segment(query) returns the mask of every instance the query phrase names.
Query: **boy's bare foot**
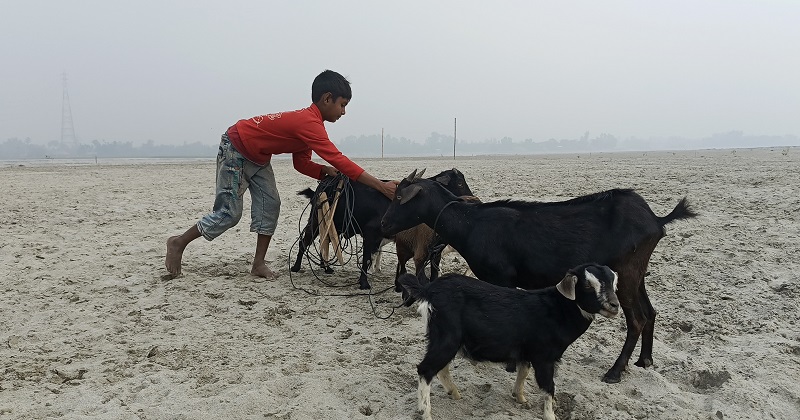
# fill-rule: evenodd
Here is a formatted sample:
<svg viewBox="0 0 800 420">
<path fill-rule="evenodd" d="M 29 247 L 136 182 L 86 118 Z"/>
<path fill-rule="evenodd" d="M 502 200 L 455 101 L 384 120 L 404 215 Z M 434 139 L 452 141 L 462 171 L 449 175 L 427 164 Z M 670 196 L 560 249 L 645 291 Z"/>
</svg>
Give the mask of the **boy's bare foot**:
<svg viewBox="0 0 800 420">
<path fill-rule="evenodd" d="M 185 248 L 179 241 L 179 236 L 173 236 L 167 239 L 167 249 L 165 263 L 167 270 L 171 276 L 175 277 L 181 275 L 181 266 L 182 254 Z"/>
<path fill-rule="evenodd" d="M 251 270 L 251 274 L 259 278 L 258 280 L 262 281 L 267 280 L 274 280 L 278 277 L 273 271 L 268 268 L 266 264 L 260 264 L 258 265 L 254 265 Z"/>
</svg>

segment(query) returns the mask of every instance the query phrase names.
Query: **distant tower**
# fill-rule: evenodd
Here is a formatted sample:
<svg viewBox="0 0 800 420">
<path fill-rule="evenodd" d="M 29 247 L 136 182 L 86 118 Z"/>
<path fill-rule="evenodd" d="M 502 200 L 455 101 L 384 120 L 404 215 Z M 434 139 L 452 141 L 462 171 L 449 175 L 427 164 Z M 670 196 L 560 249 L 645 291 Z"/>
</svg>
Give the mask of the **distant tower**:
<svg viewBox="0 0 800 420">
<path fill-rule="evenodd" d="M 67 77 L 65 72 L 62 73 L 63 87 L 62 112 L 61 140 L 61 144 L 71 143 L 73 145 L 77 145 L 77 139 L 75 135 L 72 115 L 67 86 Z"/>
</svg>

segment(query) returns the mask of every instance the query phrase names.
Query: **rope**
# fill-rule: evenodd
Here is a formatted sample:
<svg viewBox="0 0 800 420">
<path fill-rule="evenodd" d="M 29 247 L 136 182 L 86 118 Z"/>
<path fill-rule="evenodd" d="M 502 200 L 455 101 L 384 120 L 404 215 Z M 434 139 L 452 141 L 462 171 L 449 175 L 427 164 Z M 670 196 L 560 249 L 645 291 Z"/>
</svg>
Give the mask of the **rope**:
<svg viewBox="0 0 800 420">
<path fill-rule="evenodd" d="M 435 234 L 436 232 L 436 226 L 438 225 L 438 221 L 441 215 L 446 208 L 452 204 L 457 202 L 460 200 L 453 200 L 444 205 L 442 209 L 438 213 L 432 228 Z"/>
<path fill-rule="evenodd" d="M 444 210 L 449 206 L 454 203 L 461 200 L 454 200 L 445 204 L 442 208 L 438 213 L 432 228 L 433 234 L 437 237 L 442 238 L 436 231 L 436 227 L 438 224 L 439 219 Z M 433 268 L 434 264 L 432 258 L 432 253 L 435 247 L 434 245 L 439 241 L 435 241 L 430 244 L 428 251 L 428 257 L 424 266 L 423 269 L 429 265 Z M 435 267 L 437 271 L 441 274 L 441 266 L 440 264 Z"/>
</svg>

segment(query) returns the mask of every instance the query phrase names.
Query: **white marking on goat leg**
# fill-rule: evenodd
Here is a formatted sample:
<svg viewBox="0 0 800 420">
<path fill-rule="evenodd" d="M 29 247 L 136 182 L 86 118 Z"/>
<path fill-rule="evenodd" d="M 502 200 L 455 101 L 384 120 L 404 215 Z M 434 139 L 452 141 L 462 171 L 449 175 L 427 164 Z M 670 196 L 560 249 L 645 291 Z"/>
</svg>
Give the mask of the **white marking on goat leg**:
<svg viewBox="0 0 800 420">
<path fill-rule="evenodd" d="M 423 420 L 432 420 L 431 414 L 430 395 L 430 383 L 426 382 L 423 376 L 419 376 L 418 393 L 418 411 L 422 413 Z"/>
<path fill-rule="evenodd" d="M 427 332 L 428 321 L 433 310 L 433 306 L 427 301 L 421 300 L 417 308 L 417 312 L 422 316 L 423 326 L 424 324 Z"/>
<path fill-rule="evenodd" d="M 516 367 L 517 367 L 517 375 L 513 390 L 512 391 L 512 395 L 516 400 L 517 402 L 522 404 L 528 402 L 524 395 L 524 388 L 525 382 L 530 370 L 530 365 L 527 363 L 518 363 Z"/>
<path fill-rule="evenodd" d="M 383 238 L 377 250 L 373 255 L 373 262 L 372 269 L 373 273 L 378 273 L 382 272 L 381 268 L 381 264 L 382 248 L 387 244 L 393 241 L 389 239 Z"/>
<path fill-rule="evenodd" d="M 550 394 L 546 394 L 544 398 L 543 420 L 556 420 L 553 407 L 554 402 L 553 398 Z"/>
<path fill-rule="evenodd" d="M 372 272 L 375 273 L 381 273 L 381 260 L 382 250 L 379 248 L 374 254 L 372 260 Z"/>
<path fill-rule="evenodd" d="M 449 370 L 450 364 L 448 363 L 441 371 L 437 373 L 437 377 L 440 381 L 447 392 L 452 398 L 456 400 L 461 398 L 460 394 L 453 380 Z"/>
</svg>

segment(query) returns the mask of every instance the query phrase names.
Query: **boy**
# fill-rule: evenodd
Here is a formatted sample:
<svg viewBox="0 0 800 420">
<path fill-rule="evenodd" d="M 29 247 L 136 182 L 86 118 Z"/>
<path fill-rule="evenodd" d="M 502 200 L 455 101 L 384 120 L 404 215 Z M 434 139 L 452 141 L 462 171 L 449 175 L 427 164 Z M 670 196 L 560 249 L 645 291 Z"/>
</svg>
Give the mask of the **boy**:
<svg viewBox="0 0 800 420">
<path fill-rule="evenodd" d="M 266 266 L 265 257 L 278 220 L 280 201 L 270 161 L 272 154 L 292 153 L 294 167 L 298 171 L 313 178 L 320 179 L 327 175 L 334 176 L 339 171 L 348 177 L 378 190 L 390 199 L 394 197 L 397 181 L 379 181 L 342 154 L 328 138 L 323 121 L 334 122 L 345 114 L 345 109 L 352 96 L 349 81 L 340 74 L 326 69 L 315 78 L 312 84 L 312 105 L 301 110 L 263 115 L 238 121 L 222 135 L 217 161 L 216 196 L 212 212 L 206 215 L 181 235 L 171 237 L 167 240 L 166 267 L 172 277 L 180 275 L 182 254 L 189 243 L 201 236 L 210 241 L 237 224 L 241 217 L 244 191 L 249 188 L 252 200 L 250 231 L 258 234 L 251 274 L 264 279 L 273 279 L 277 276 Z M 321 165 L 311 161 L 312 151 L 333 166 Z"/>
</svg>

